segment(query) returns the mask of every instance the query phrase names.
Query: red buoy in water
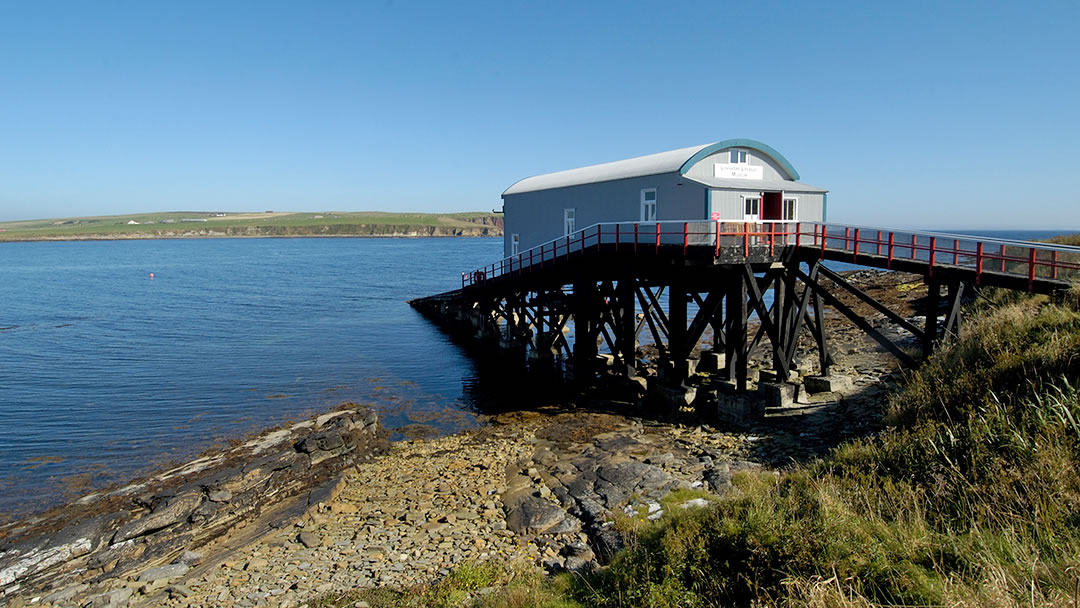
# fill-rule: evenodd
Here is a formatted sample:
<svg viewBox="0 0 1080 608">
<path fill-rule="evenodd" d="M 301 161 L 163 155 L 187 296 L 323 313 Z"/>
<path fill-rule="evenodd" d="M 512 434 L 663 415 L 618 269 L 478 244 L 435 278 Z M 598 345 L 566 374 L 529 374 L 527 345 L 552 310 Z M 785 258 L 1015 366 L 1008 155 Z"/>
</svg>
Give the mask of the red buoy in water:
<svg viewBox="0 0 1080 608">
<path fill-rule="evenodd" d="M 154 273 L 150 273 L 149 276 L 149 277 L 151 280 L 154 279 Z"/>
</svg>

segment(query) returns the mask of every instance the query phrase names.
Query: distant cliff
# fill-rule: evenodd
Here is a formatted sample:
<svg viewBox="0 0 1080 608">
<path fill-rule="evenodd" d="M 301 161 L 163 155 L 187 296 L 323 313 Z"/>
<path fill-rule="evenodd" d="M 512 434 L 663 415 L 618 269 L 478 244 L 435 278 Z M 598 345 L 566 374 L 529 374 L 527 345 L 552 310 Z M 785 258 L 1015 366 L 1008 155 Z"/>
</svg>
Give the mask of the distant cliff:
<svg viewBox="0 0 1080 608">
<path fill-rule="evenodd" d="M 447 214 L 396 214 L 380 212 L 345 213 L 278 213 L 266 212 L 258 214 L 171 213 L 158 216 L 120 216 L 49 221 L 0 223 L 0 241 L 41 240 L 108 240 L 176 238 L 283 237 L 495 237 L 503 235 L 503 216 L 495 214 L 471 213 Z"/>
</svg>

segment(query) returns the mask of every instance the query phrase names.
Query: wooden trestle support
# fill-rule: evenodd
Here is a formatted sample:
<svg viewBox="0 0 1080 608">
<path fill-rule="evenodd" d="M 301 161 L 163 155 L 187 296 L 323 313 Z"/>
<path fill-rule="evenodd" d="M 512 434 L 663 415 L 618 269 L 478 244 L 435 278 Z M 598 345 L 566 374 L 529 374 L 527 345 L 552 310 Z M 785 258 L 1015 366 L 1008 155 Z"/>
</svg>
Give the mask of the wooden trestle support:
<svg viewBox="0 0 1080 608">
<path fill-rule="evenodd" d="M 800 256 L 792 248 L 785 257 L 738 263 L 656 260 L 650 264 L 579 263 L 534 278 L 530 275 L 413 301 L 412 305 L 442 325 L 473 333 L 472 338 L 501 344 L 501 357 L 509 356 L 536 364 L 557 359 L 565 362 L 574 380 L 588 382 L 603 367 L 629 378 L 640 373 L 639 340 L 645 331 L 657 351 L 656 365 L 660 381 L 677 387 L 692 374 L 691 352 L 711 328 L 711 352 L 724 357 L 719 375 L 732 381 L 738 391 L 747 390 L 749 354 L 760 344 L 768 344 L 776 377 L 786 379 L 795 365 L 799 333 L 809 332 L 818 353 L 819 374 L 828 375 L 831 363 L 824 315 L 825 305 L 837 311 L 904 363 L 914 365 L 914 357 L 835 294 L 843 290 L 921 341 L 923 355 L 931 354 L 936 342 L 960 331 L 960 303 L 967 289 L 961 278 L 924 277 L 930 292 L 925 301 L 927 322 L 921 328 L 890 309 L 811 256 Z M 943 284 L 948 287 L 944 323 L 940 323 Z M 758 321 L 752 336 L 749 331 L 754 314 Z"/>
</svg>

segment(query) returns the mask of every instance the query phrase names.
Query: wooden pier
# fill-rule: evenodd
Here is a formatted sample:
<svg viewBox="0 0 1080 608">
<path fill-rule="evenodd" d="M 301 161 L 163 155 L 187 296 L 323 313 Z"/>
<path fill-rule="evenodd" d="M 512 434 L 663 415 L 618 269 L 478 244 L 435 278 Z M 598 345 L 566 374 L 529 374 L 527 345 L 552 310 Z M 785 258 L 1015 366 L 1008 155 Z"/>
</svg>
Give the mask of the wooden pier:
<svg viewBox="0 0 1080 608">
<path fill-rule="evenodd" d="M 1032 293 L 1053 294 L 1067 289 L 1080 275 L 1080 248 L 939 233 L 899 231 L 821 223 L 683 221 L 601 223 L 462 275 L 460 289 L 411 301 L 412 306 L 443 327 L 501 351 L 501 356 L 536 362 L 563 361 L 575 380 L 588 382 L 604 369 L 632 379 L 640 371 L 638 340 L 645 331 L 657 350 L 657 381 L 677 391 L 700 364 L 713 370 L 737 394 L 746 391 L 748 357 L 757 344 L 769 344 L 775 377 L 784 382 L 794 367 L 798 335 L 808 332 L 817 348 L 818 375 L 828 378 L 831 361 L 823 316 L 827 307 L 844 316 L 907 365 L 915 363 L 918 354 L 897 344 L 836 295 L 844 290 L 919 340 L 922 356 L 929 355 L 938 341 L 960 330 L 960 301 L 973 287 L 992 286 Z M 862 267 L 901 271 L 921 276 L 928 287 L 924 322 L 920 327 L 851 284 L 823 262 L 841 262 Z M 690 356 L 710 328 L 711 340 L 696 360 Z M 753 318 L 758 319 L 752 335 L 749 330 Z"/>
</svg>

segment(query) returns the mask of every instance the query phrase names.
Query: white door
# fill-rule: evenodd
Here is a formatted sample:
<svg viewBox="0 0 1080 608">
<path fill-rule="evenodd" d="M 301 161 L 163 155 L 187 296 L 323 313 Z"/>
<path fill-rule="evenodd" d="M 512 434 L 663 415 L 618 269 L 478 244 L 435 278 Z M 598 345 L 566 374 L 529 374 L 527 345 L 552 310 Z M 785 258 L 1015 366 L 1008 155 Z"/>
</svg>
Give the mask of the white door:
<svg viewBox="0 0 1080 608">
<path fill-rule="evenodd" d="M 572 234 L 576 231 L 575 222 L 575 209 L 569 208 L 564 210 L 564 236 Z"/>
<path fill-rule="evenodd" d="M 744 221 L 750 222 L 751 221 L 759 221 L 761 216 L 761 197 L 744 197 Z"/>
<path fill-rule="evenodd" d="M 640 220 L 643 222 L 654 222 L 657 218 L 657 192 L 655 188 L 641 190 L 641 215 Z"/>
<path fill-rule="evenodd" d="M 511 255 L 518 255 L 520 251 L 520 241 L 519 234 L 515 233 L 511 235 Z"/>
</svg>

